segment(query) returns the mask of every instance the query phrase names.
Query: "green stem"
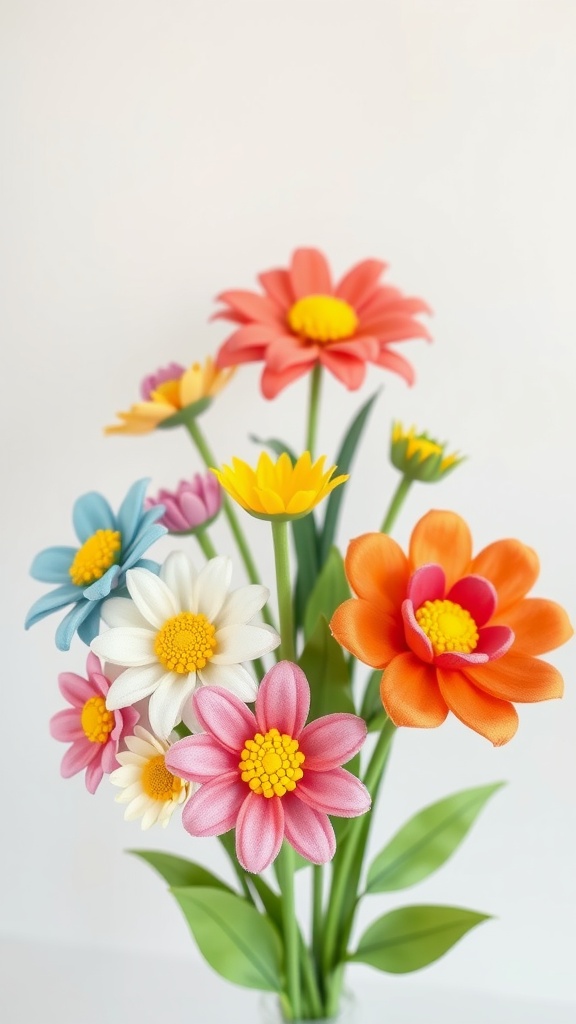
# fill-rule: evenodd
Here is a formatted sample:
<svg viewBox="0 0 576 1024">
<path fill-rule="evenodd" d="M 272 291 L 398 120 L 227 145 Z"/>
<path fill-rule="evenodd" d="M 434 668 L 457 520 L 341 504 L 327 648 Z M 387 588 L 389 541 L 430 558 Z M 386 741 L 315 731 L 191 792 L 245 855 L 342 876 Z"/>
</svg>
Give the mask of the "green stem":
<svg viewBox="0 0 576 1024">
<path fill-rule="evenodd" d="M 313 460 L 318 423 L 319 413 L 319 405 L 322 375 L 322 368 L 320 363 L 315 365 L 311 375 L 308 412 L 308 418 L 306 440 L 306 448 L 310 453 Z"/>
<path fill-rule="evenodd" d="M 217 557 L 217 552 L 206 530 L 204 529 L 199 529 L 194 532 L 199 545 L 205 556 L 208 560 Z"/>
<path fill-rule="evenodd" d="M 287 984 L 287 993 L 290 1003 L 293 1019 L 297 1020 L 301 1018 L 300 965 L 300 942 L 299 931 L 295 913 L 294 872 L 294 855 L 292 847 L 284 840 L 278 859 L 277 867 L 282 893 L 282 912 L 285 953 L 285 964 Z"/>
<path fill-rule="evenodd" d="M 400 480 L 392 498 L 390 505 L 382 523 L 380 530 L 383 533 L 390 533 L 390 532 L 413 481 L 404 475 Z"/>
<path fill-rule="evenodd" d="M 246 879 L 246 874 L 240 865 L 235 854 L 234 841 L 233 837 L 231 833 L 226 833 L 218 837 L 228 856 L 246 898 L 256 907 L 254 898 Z"/>
<path fill-rule="evenodd" d="M 324 933 L 324 957 L 323 970 L 327 978 L 337 966 L 342 947 L 347 944 L 352 921 L 344 923 L 344 911 L 351 891 L 356 892 L 361 868 L 361 864 L 355 863 L 361 845 L 365 848 L 371 821 L 374 813 L 373 807 L 368 815 L 355 819 L 340 847 L 340 854 L 335 863 Z M 379 736 L 365 775 L 364 782 L 374 802 L 381 783 L 395 727 L 388 719 Z M 327 1008 L 332 1011 L 332 1004 L 339 998 L 339 991 L 333 992 Z"/>
<path fill-rule="evenodd" d="M 227 519 L 246 570 L 250 582 L 257 584 L 261 583 L 258 572 L 245 537 L 234 509 L 228 498 L 224 496 L 223 503 L 223 512 Z M 214 468 L 218 466 L 218 462 L 212 452 L 195 418 L 191 417 L 185 421 L 185 425 L 199 453 L 207 468 Z M 261 614 L 264 620 L 270 625 L 274 625 L 268 609 L 264 607 Z"/>
<path fill-rule="evenodd" d="M 321 961 L 322 947 L 323 900 L 323 894 L 324 874 L 322 865 L 313 865 L 313 897 L 312 920 L 312 948 L 317 971 L 321 980 L 322 977 Z"/>
<path fill-rule="evenodd" d="M 272 520 L 272 527 L 274 550 L 281 641 L 280 650 L 280 659 L 295 661 L 293 606 L 290 570 L 288 522 Z"/>
</svg>

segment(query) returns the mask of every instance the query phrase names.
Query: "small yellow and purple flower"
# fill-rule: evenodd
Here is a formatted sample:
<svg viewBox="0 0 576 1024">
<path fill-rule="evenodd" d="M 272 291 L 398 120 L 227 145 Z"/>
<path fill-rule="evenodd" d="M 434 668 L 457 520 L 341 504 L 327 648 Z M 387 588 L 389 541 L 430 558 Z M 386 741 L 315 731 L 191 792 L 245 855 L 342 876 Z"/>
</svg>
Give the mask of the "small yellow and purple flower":
<svg viewBox="0 0 576 1024">
<path fill-rule="evenodd" d="M 190 480 L 181 480 L 176 489 L 172 491 L 161 489 L 156 498 L 147 498 L 144 505 L 148 509 L 160 505 L 164 507 L 164 513 L 158 521 L 172 534 L 187 534 L 204 529 L 216 518 L 222 506 L 222 490 L 216 478 L 211 472 L 196 475 Z"/>
<path fill-rule="evenodd" d="M 318 865 L 330 861 L 337 845 L 329 816 L 356 817 L 370 809 L 370 795 L 362 783 L 342 766 L 360 750 L 366 737 L 366 723 L 355 714 L 337 713 L 324 716 L 306 724 L 310 707 L 310 688 L 304 672 L 294 663 L 282 660 L 266 674 L 257 693 L 254 713 L 232 693 L 217 686 L 202 687 L 193 695 L 194 712 L 204 732 L 175 742 L 166 756 L 167 769 L 201 786 L 184 807 L 183 826 L 193 836 L 220 835 L 235 827 L 237 859 L 247 872 L 259 873 L 267 868 L 278 855 L 284 837 L 302 857 Z"/>
<path fill-rule="evenodd" d="M 117 754 L 121 743 L 127 734 L 131 733 L 139 718 L 138 712 L 131 707 L 111 712 L 106 707 L 106 697 L 112 682 L 102 670 L 100 661 L 94 653 L 89 652 L 86 665 L 86 678 L 71 672 L 61 673 L 58 679 L 60 691 L 71 707 L 55 714 L 50 721 L 50 733 L 54 739 L 72 744 L 64 755 L 61 765 L 61 777 L 68 778 L 85 769 L 85 780 L 88 791 L 94 795 L 105 773 L 110 774 L 118 765 Z"/>
<path fill-rule="evenodd" d="M 148 433 L 157 428 L 175 427 L 199 415 L 207 409 L 215 395 L 227 384 L 235 370 L 222 370 L 217 368 L 212 358 L 208 357 L 203 364 L 196 362 L 187 368 L 177 363 L 172 363 L 145 377 L 141 385 L 141 401 L 132 406 L 128 411 L 118 413 L 120 423 L 105 427 L 105 434 L 127 434 L 136 435 Z"/>
<path fill-rule="evenodd" d="M 91 491 L 76 501 L 73 510 L 73 522 L 80 546 L 56 546 L 41 551 L 34 559 L 30 571 L 33 578 L 43 582 L 57 584 L 56 588 L 36 601 L 29 611 L 25 623 L 26 629 L 50 614 L 69 605 L 73 606 L 58 626 L 56 633 L 56 645 L 59 650 L 68 651 L 75 632 L 87 646 L 98 633 L 102 603 L 113 591 L 123 587 L 128 569 L 138 567 L 158 572 L 158 563 L 142 558 L 143 554 L 158 538 L 166 533 L 166 528 L 157 522 L 163 511 L 162 505 L 145 511 L 144 499 L 149 480 L 143 479 L 132 484 L 116 515 L 103 495 Z"/>
<path fill-rule="evenodd" d="M 391 462 L 408 480 L 424 482 L 436 482 L 459 465 L 464 459 L 456 453 L 446 454 L 447 445 L 432 438 L 425 432 L 417 433 L 414 426 L 407 430 L 400 422 L 395 421 L 392 428 L 390 451 Z"/>
</svg>

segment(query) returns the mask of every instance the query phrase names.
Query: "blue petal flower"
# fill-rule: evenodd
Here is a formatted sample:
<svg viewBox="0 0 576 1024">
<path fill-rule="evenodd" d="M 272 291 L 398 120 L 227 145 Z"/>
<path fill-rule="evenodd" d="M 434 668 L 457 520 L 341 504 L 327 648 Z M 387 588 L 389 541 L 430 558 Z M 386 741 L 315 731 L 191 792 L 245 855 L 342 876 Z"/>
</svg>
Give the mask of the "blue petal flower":
<svg viewBox="0 0 576 1024">
<path fill-rule="evenodd" d="M 34 577 L 44 582 L 63 584 L 36 601 L 28 613 L 25 624 L 27 628 L 46 616 L 68 605 L 73 605 L 56 630 L 56 645 L 61 650 L 68 650 L 75 632 L 87 645 L 98 634 L 101 604 L 111 593 L 124 591 L 127 570 L 134 567 L 145 567 L 156 573 L 160 570 L 158 564 L 141 557 L 156 540 L 168 531 L 155 520 L 163 514 L 160 506 L 145 511 L 144 501 L 148 480 L 142 479 L 131 486 L 116 516 L 104 497 L 96 492 L 85 494 L 76 501 L 73 510 L 73 523 L 81 547 L 99 530 L 119 531 L 121 538 L 121 546 L 118 559 L 108 567 L 101 577 L 83 587 L 71 583 L 70 568 L 80 547 L 52 547 L 40 552 L 33 561 L 31 572 Z"/>
</svg>

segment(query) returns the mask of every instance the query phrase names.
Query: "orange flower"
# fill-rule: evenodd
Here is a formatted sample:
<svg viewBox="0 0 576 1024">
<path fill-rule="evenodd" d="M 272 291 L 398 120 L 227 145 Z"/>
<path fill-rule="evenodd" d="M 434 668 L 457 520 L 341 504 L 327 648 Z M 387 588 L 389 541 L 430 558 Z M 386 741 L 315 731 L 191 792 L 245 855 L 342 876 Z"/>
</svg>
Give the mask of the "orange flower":
<svg viewBox="0 0 576 1024">
<path fill-rule="evenodd" d="M 451 710 L 462 722 L 498 746 L 508 742 L 516 732 L 519 718 L 512 702 L 529 703 L 563 696 L 563 678 L 552 665 L 535 657 L 564 643 L 574 634 L 565 610 L 553 601 L 525 597 L 539 575 L 539 562 L 535 551 L 514 539 L 495 541 L 473 557 L 471 532 L 463 519 L 453 512 L 433 510 L 418 521 L 411 535 L 408 558 L 393 538 L 381 533 L 365 534 L 351 542 L 346 557 L 346 575 L 357 597 L 346 601 L 337 609 L 330 624 L 333 634 L 339 643 L 367 665 L 384 670 L 381 682 L 381 700 L 390 718 L 397 726 L 438 727 Z"/>
<path fill-rule="evenodd" d="M 387 264 L 375 259 L 365 260 L 353 267 L 338 283 L 334 283 L 325 257 L 318 249 L 302 248 L 295 251 L 289 269 L 274 269 L 258 275 L 265 294 L 242 290 L 225 291 L 217 297 L 226 307 L 214 316 L 231 321 L 238 326 L 217 352 L 217 366 L 224 367 L 261 360 L 265 363 L 261 384 L 264 397 L 271 399 L 287 386 L 321 364 L 350 390 L 357 390 L 364 381 L 367 363 L 373 363 L 399 374 L 411 385 L 415 376 L 410 363 L 395 351 L 389 344 L 417 338 L 431 338 L 426 327 L 415 319 L 416 314 L 431 312 L 423 300 L 406 297 L 396 288 L 379 282 Z"/>
</svg>

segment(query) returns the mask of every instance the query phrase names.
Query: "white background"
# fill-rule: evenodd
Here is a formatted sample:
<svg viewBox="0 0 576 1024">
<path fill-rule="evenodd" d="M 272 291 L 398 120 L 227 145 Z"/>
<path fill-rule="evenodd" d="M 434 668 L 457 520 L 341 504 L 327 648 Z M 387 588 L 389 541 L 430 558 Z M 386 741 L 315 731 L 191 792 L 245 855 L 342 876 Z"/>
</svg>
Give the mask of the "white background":
<svg viewBox="0 0 576 1024">
<path fill-rule="evenodd" d="M 191 840 L 175 821 L 167 832 L 143 835 L 136 824 L 126 824 L 106 782 L 90 798 L 80 777 L 61 782 L 58 765 L 65 748 L 48 737 L 48 717 L 64 706 L 55 684 L 59 671 L 84 669 L 85 649 L 77 639 L 67 656 L 53 647 L 56 616 L 23 633 L 26 609 L 46 588 L 26 577 L 32 556 L 47 545 L 74 543 L 70 508 L 84 491 L 99 490 L 117 507 L 131 481 L 149 475 L 155 488 L 197 471 L 200 464 L 184 432 L 159 432 L 147 438 L 104 438 L 101 428 L 136 399 L 140 377 L 173 359 L 187 364 L 214 351 L 228 333 L 225 323 L 208 324 L 220 289 L 253 286 L 257 271 L 286 264 L 295 246 L 312 243 L 327 251 L 337 274 L 367 255 L 390 261 L 389 281 L 432 304 L 434 345 L 413 342 L 402 348 L 418 369 L 415 388 L 373 368 L 363 392 L 349 394 L 333 380 L 325 386 L 320 448 L 332 457 L 355 408 L 380 384 L 385 385 L 348 489 L 340 541 L 378 526 L 396 478 L 386 459 L 390 423 L 395 416 L 430 430 L 470 457 L 442 486 L 414 488 L 396 534 L 405 543 L 416 518 L 431 506 L 453 508 L 469 519 L 478 548 L 498 537 L 516 536 L 537 548 L 543 563 L 537 594 L 558 599 L 574 612 L 574 376 L 576 6 L 568 0 L 475 0 L 194 2 L 190 0 L 19 0 L 1 4 L 3 158 L 2 384 L 3 580 L 1 928 L 7 937 L 198 958 L 179 913 L 156 876 L 121 851 L 132 846 L 166 848 L 226 871 L 216 840 Z M 374 832 L 375 851 L 414 810 L 461 787 L 508 779 L 454 859 L 428 881 L 406 894 L 373 898 L 366 920 L 405 901 L 463 904 L 496 915 L 418 979 L 434 986 L 576 1001 L 573 924 L 576 894 L 575 759 L 576 699 L 574 644 L 552 656 L 568 683 L 564 701 L 522 708 L 519 733 L 499 751 L 452 719 L 439 730 L 399 734 Z M 259 367 L 246 367 L 201 422 L 220 458 L 257 455 L 247 433 L 276 434 L 301 447 L 307 386 L 298 382 L 270 404 L 258 392 Z M 268 529 L 245 517 L 266 580 L 272 581 Z M 381 980 L 387 994 L 417 983 L 410 977 Z M 213 535 L 223 553 L 231 548 L 224 523 Z M 207 970 L 202 984 L 219 984 Z"/>
</svg>

